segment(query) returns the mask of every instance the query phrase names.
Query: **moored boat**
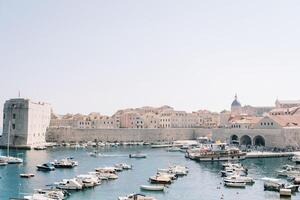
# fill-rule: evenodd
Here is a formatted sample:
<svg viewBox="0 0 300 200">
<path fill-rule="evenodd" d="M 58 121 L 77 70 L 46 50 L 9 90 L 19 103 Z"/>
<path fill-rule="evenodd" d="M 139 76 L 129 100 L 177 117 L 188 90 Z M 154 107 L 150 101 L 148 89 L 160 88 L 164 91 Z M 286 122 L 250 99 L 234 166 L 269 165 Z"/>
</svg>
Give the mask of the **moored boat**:
<svg viewBox="0 0 300 200">
<path fill-rule="evenodd" d="M 145 154 L 138 153 L 134 154 L 129 154 L 129 158 L 145 158 L 148 156 Z"/>
<path fill-rule="evenodd" d="M 41 165 L 38 165 L 36 166 L 38 170 L 43 171 L 54 171 L 55 169 L 55 167 L 50 163 L 45 163 Z"/>
<path fill-rule="evenodd" d="M 228 187 L 237 188 L 245 188 L 246 187 L 246 183 L 244 182 L 224 182 L 224 185 Z"/>
<path fill-rule="evenodd" d="M 151 183 L 168 184 L 171 184 L 172 183 L 172 179 L 168 176 L 164 175 L 157 175 L 150 177 L 149 180 Z"/>
<path fill-rule="evenodd" d="M 20 174 L 20 177 L 23 178 L 30 178 L 35 176 L 35 174 L 27 173 L 23 173 L 25 174 Z"/>
<path fill-rule="evenodd" d="M 139 187 L 143 190 L 150 191 L 164 191 L 165 187 L 166 186 L 160 185 L 142 185 Z"/>
<path fill-rule="evenodd" d="M 145 195 L 141 194 L 131 194 L 129 195 L 125 196 L 127 197 L 119 197 L 118 200 L 157 200 L 153 197 L 149 197 Z"/>
<path fill-rule="evenodd" d="M 188 157 L 191 159 L 203 162 L 204 161 L 208 161 L 212 162 L 217 161 L 236 161 L 241 160 L 246 158 L 246 153 L 242 152 L 237 148 L 233 148 L 228 146 L 228 144 L 224 143 L 217 143 L 215 144 L 205 145 L 200 148 L 196 149 L 187 150 L 186 155 L 186 157 Z"/>
<path fill-rule="evenodd" d="M 80 183 L 75 179 L 63 179 L 61 182 L 55 183 L 56 187 L 60 189 L 67 190 L 79 190 L 83 189 L 83 185 Z"/>
</svg>

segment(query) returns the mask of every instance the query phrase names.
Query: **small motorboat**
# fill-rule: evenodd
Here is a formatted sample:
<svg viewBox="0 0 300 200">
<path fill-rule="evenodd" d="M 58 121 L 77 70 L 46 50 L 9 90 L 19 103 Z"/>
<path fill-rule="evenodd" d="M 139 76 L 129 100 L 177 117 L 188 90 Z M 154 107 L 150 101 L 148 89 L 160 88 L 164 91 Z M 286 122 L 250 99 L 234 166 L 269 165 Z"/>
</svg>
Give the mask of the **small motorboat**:
<svg viewBox="0 0 300 200">
<path fill-rule="evenodd" d="M 132 169 L 132 166 L 125 163 L 118 163 L 120 164 L 115 164 L 115 168 L 118 169 L 116 168 L 121 169 L 123 169 L 119 171 Z"/>
<path fill-rule="evenodd" d="M 37 146 L 32 149 L 36 150 L 46 150 L 46 146 Z"/>
<path fill-rule="evenodd" d="M 172 179 L 168 176 L 162 175 L 157 175 L 150 177 L 149 180 L 151 183 L 168 184 L 171 184 L 172 183 Z"/>
<path fill-rule="evenodd" d="M 70 193 L 69 193 L 65 190 L 58 189 L 54 188 L 47 188 L 45 189 L 37 189 L 35 190 L 35 194 L 45 194 L 43 195 L 50 198 L 57 200 L 63 200 L 67 198 L 69 195 L 70 197 Z"/>
<path fill-rule="evenodd" d="M 148 156 L 145 154 L 138 153 L 134 154 L 129 154 L 129 158 L 145 158 Z"/>
<path fill-rule="evenodd" d="M 80 183 L 75 179 L 63 179 L 61 182 L 55 183 L 56 187 L 60 189 L 67 190 L 79 190 L 83 189 L 83 185 Z"/>
<path fill-rule="evenodd" d="M 279 192 L 280 189 L 284 187 L 284 183 L 282 183 L 280 179 L 270 178 L 266 177 L 261 179 L 264 181 L 264 190 L 271 191 L 275 191 Z"/>
<path fill-rule="evenodd" d="M 60 161 L 55 160 L 53 163 L 53 166 L 56 168 L 72 168 L 78 165 L 78 162 L 73 160 L 74 159 L 67 158 L 66 159 L 58 160 Z"/>
<path fill-rule="evenodd" d="M 165 187 L 166 186 L 160 185 L 142 185 L 139 187 L 143 190 L 150 191 L 164 191 Z"/>
<path fill-rule="evenodd" d="M 232 175 L 234 176 L 230 176 L 223 179 L 224 181 L 228 182 L 235 181 L 239 181 L 244 182 L 249 185 L 251 185 L 255 183 L 253 178 L 245 176 L 244 176 Z"/>
<path fill-rule="evenodd" d="M 25 174 L 20 174 L 20 177 L 23 178 L 30 178 L 35 176 L 35 174 L 27 173 L 23 173 Z"/>
<path fill-rule="evenodd" d="M 285 197 L 291 197 L 292 195 L 292 193 L 291 189 L 282 188 L 279 190 L 280 196 Z"/>
<path fill-rule="evenodd" d="M 36 166 L 38 170 L 43 171 L 51 171 L 55 170 L 55 167 L 50 163 L 44 163 L 46 164 L 38 165 Z"/>
<path fill-rule="evenodd" d="M 224 185 L 228 187 L 237 188 L 245 188 L 246 187 L 246 183 L 244 182 L 224 182 Z"/>
<path fill-rule="evenodd" d="M 118 200 L 157 200 L 153 197 L 148 197 L 142 194 L 131 194 L 125 197 L 119 197 Z"/>
</svg>

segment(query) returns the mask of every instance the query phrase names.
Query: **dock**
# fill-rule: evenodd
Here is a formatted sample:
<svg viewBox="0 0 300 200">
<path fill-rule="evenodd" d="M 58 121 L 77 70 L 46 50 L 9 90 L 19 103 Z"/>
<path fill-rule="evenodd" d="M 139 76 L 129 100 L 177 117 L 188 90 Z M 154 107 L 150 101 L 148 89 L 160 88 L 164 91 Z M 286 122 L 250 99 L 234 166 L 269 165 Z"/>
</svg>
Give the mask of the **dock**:
<svg viewBox="0 0 300 200">
<path fill-rule="evenodd" d="M 248 152 L 246 156 L 246 158 L 270 158 L 287 157 L 291 157 L 295 155 L 295 152 L 261 152 L 258 151 L 254 152 Z"/>
</svg>

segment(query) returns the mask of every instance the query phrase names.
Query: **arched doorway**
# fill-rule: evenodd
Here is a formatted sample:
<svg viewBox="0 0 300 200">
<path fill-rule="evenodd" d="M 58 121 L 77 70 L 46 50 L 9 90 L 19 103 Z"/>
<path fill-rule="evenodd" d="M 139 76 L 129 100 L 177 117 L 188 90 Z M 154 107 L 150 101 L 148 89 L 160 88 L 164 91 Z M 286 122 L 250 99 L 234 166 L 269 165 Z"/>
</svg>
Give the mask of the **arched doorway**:
<svg viewBox="0 0 300 200">
<path fill-rule="evenodd" d="M 253 144 L 256 146 L 265 146 L 265 140 L 262 136 L 258 135 L 259 136 L 255 136 L 253 140 Z"/>
<path fill-rule="evenodd" d="M 239 139 L 237 135 L 232 135 L 230 138 L 230 144 L 237 144 L 238 146 L 239 142 Z"/>
<path fill-rule="evenodd" d="M 247 145 L 252 145 L 252 141 L 250 136 L 246 135 L 243 135 L 240 140 L 240 145 L 244 145 L 249 146 Z"/>
</svg>

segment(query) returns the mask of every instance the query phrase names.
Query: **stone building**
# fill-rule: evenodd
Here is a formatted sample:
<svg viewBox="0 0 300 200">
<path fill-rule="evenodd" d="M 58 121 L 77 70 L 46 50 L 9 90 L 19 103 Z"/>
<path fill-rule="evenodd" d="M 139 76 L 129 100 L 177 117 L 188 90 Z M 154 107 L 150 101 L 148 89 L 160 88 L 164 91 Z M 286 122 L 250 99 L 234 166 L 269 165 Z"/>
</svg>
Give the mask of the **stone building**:
<svg viewBox="0 0 300 200">
<path fill-rule="evenodd" d="M 260 106 L 262 107 L 256 106 L 249 106 L 251 105 L 242 106 L 238 99 L 237 95 L 235 95 L 235 98 L 231 105 L 231 115 L 237 116 L 240 115 L 244 115 L 255 116 L 260 117 L 267 113 L 269 113 L 275 107 L 267 106 Z"/>
<path fill-rule="evenodd" d="M 195 127 L 208 128 L 215 128 L 219 126 L 220 124 L 220 114 L 215 112 L 211 112 L 207 110 L 201 110 L 191 113 L 196 116 L 196 123 Z"/>
<path fill-rule="evenodd" d="M 279 100 L 277 99 L 275 103 L 277 109 L 278 108 L 289 108 L 296 107 L 300 107 L 300 100 Z"/>
<path fill-rule="evenodd" d="M 159 116 L 157 114 L 151 113 L 147 113 L 143 115 L 143 119 L 145 124 L 144 123 L 144 128 L 159 128 Z"/>
<path fill-rule="evenodd" d="M 144 128 L 144 121 L 140 114 L 134 111 L 130 111 L 132 112 L 127 112 L 122 114 L 120 117 L 120 121 L 121 127 L 119 128 Z"/>
<path fill-rule="evenodd" d="M 184 111 L 177 111 L 171 110 L 167 110 L 161 113 L 160 112 L 159 119 L 160 119 L 159 124 L 160 128 L 189 128 L 196 127 L 197 121 L 197 116 L 193 115 L 192 113 L 188 113 Z"/>
<path fill-rule="evenodd" d="M 51 115 L 51 108 L 49 104 L 40 102 L 36 103 L 28 99 L 18 98 L 16 99 L 11 99 L 6 101 L 4 105 L 3 116 L 3 132 L 1 140 L 1 146 L 6 146 L 9 140 L 10 146 L 24 148 L 32 148 L 30 147 L 41 145 L 45 143 L 45 139 L 46 129 L 49 127 Z"/>
</svg>

